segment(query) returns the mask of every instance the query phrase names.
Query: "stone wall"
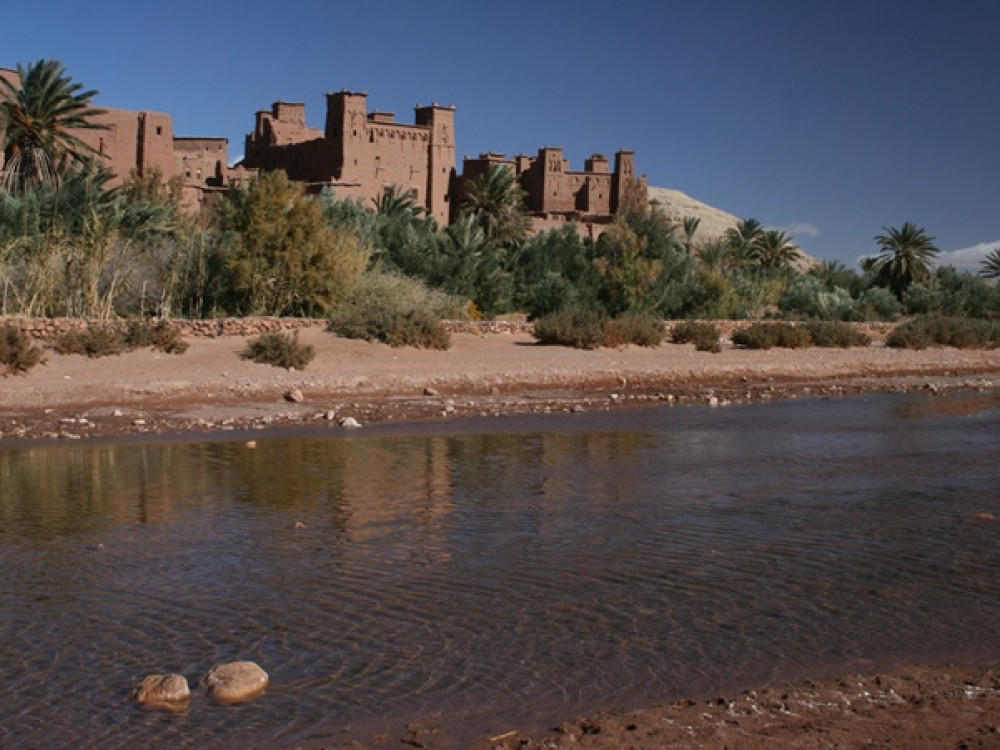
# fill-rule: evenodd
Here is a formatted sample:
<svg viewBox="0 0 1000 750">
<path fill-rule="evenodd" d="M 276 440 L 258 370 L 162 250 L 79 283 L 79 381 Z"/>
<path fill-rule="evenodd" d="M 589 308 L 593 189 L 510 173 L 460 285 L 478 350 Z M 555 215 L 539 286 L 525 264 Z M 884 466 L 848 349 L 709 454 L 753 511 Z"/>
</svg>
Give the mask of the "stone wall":
<svg viewBox="0 0 1000 750">
<path fill-rule="evenodd" d="M 247 317 L 199 320 L 171 319 L 170 324 L 176 327 L 185 338 L 213 338 L 223 336 L 255 336 L 264 333 L 326 327 L 326 319 L 313 319 L 282 317 Z M 0 324 L 9 324 L 37 341 L 48 341 L 66 332 L 81 330 L 89 326 L 108 327 L 119 325 L 126 321 L 89 320 L 74 318 L 32 318 L 0 316 Z M 489 333 L 510 333 L 531 332 L 533 324 L 517 319 L 492 321 L 444 321 L 445 328 L 454 333 L 471 333 L 482 335 Z"/>
</svg>

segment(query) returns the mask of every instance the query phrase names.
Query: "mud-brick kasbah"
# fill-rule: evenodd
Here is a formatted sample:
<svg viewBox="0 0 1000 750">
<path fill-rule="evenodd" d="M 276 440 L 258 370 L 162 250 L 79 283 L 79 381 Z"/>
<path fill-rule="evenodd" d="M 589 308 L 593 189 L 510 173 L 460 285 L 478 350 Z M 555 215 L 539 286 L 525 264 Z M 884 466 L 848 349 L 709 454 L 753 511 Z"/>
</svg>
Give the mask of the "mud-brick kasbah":
<svg viewBox="0 0 1000 750">
<path fill-rule="evenodd" d="M 304 103 L 278 101 L 256 113 L 253 131 L 246 136 L 243 160 L 229 167 L 227 138 L 175 136 L 170 114 L 102 107 L 106 112 L 97 119 L 105 128 L 77 131 L 77 135 L 100 155 L 119 185 L 132 175 L 160 174 L 165 181 L 180 176 L 185 203 L 193 209 L 210 201 L 213 194 L 246 181 L 260 170 L 284 170 L 291 180 L 303 182 L 312 193 L 331 186 L 339 198 L 361 199 L 369 207 L 391 187 L 410 192 L 442 226 L 458 216 L 466 185 L 496 163 L 512 170 L 523 188 L 535 231 L 574 221 L 581 230 L 595 235 L 627 205 L 646 204 L 648 190 L 645 176 L 636 180 L 633 151 L 619 150 L 612 161 L 602 153 L 591 156 L 580 171 L 571 171 L 560 147 L 539 147 L 536 156 L 483 153 L 477 158 L 464 157 L 461 175 L 456 168 L 456 107 L 433 104 L 415 107 L 413 125 L 397 122 L 392 112 L 368 110 L 367 93 L 344 91 L 326 94 L 326 114 L 323 128 L 308 126 Z M 0 76 L 17 85 L 16 71 L 0 67 Z"/>
</svg>

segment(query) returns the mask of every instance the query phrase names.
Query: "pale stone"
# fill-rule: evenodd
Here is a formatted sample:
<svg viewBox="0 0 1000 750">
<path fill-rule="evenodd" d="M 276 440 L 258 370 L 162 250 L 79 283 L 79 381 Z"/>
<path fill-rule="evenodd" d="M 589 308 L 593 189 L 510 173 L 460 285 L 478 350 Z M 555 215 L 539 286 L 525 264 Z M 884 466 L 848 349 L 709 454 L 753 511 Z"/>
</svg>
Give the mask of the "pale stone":
<svg viewBox="0 0 1000 750">
<path fill-rule="evenodd" d="M 340 423 L 342 427 L 349 428 L 360 428 L 361 424 L 353 417 L 347 417 L 342 419 Z"/>
<path fill-rule="evenodd" d="M 301 390 L 297 388 L 293 388 L 288 391 L 284 394 L 284 398 L 291 402 L 298 403 L 302 403 L 304 400 L 304 396 Z"/>
<path fill-rule="evenodd" d="M 146 677 L 133 691 L 133 698 L 138 704 L 150 706 L 165 705 L 184 703 L 189 700 L 190 696 L 189 686 L 186 678 L 178 674 L 163 675 L 155 674 Z"/>
<path fill-rule="evenodd" d="M 424 395 L 431 397 L 437 397 L 441 394 L 435 388 L 429 387 L 424 388 Z"/>
<path fill-rule="evenodd" d="M 223 663 L 212 668 L 201 681 L 201 685 L 211 699 L 220 702 L 236 702 L 250 699 L 262 692 L 268 684 L 269 678 L 266 672 L 256 663 L 248 661 Z"/>
</svg>

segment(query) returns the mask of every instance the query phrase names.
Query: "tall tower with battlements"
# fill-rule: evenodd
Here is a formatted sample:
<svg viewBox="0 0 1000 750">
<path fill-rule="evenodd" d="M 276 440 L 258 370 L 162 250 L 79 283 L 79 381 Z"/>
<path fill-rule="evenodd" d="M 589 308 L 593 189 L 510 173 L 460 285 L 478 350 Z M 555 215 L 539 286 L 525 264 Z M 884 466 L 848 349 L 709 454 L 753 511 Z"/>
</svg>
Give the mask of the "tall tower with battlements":
<svg viewBox="0 0 1000 750">
<path fill-rule="evenodd" d="M 456 162 L 456 150 L 454 136 L 454 107 L 433 105 L 422 107 L 418 105 L 415 109 L 415 126 L 429 128 L 427 191 L 427 206 L 429 215 L 435 218 L 440 225 L 444 226 L 448 224 L 450 216 L 451 189 L 455 178 Z"/>
</svg>

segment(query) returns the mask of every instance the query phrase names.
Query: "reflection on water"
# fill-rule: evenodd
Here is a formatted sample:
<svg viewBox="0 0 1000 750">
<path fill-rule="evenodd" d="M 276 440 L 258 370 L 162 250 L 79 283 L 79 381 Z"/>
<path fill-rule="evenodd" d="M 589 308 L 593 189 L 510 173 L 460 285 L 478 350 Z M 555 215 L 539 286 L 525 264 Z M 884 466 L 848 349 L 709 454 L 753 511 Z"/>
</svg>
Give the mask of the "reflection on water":
<svg viewBox="0 0 1000 750">
<path fill-rule="evenodd" d="M 676 409 L 454 423 L 422 428 L 377 428 L 349 436 L 318 433 L 260 438 L 254 451 L 240 441 L 81 444 L 0 449 L 0 747 L 273 746 L 370 720 L 436 711 L 503 718 L 504 726 L 551 720 L 595 708 L 658 701 L 811 674 L 870 668 L 897 661 L 996 660 L 1000 641 L 1000 525 L 974 516 L 1000 513 L 995 487 L 1000 445 L 1000 414 L 995 410 L 915 411 L 913 397 L 874 396 L 830 401 L 813 400 L 715 410 Z M 267 694 L 250 705 L 220 708 L 198 699 L 180 716 L 141 712 L 128 704 L 128 691 L 147 673 L 174 670 L 195 681 L 216 661 L 239 658 L 258 660 L 273 677 Z"/>
</svg>

